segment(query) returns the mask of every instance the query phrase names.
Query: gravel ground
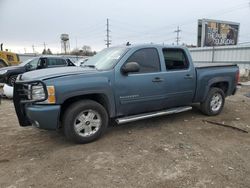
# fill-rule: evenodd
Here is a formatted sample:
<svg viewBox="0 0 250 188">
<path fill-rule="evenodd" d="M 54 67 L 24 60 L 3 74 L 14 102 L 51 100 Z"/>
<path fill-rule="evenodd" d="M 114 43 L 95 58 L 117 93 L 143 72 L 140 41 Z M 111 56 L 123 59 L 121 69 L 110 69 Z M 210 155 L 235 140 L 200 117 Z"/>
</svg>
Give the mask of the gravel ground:
<svg viewBox="0 0 250 188">
<path fill-rule="evenodd" d="M 0 107 L 0 187 L 14 188 L 43 187 L 142 187 L 163 187 L 168 188 L 183 187 L 187 188 L 202 187 L 225 187 L 229 188 L 250 187 L 250 133 L 244 133 L 237 130 L 202 122 L 206 120 L 220 122 L 246 130 L 250 132 L 250 99 L 244 95 L 250 92 L 250 86 L 243 86 L 237 95 L 227 98 L 224 110 L 221 115 L 214 117 L 208 117 L 201 114 L 197 108 L 184 113 L 145 120 L 127 124 L 110 126 L 104 136 L 96 142 L 84 145 L 76 145 L 65 140 L 63 134 L 59 132 L 41 130 L 31 127 L 24 128 L 19 126 L 14 112 L 13 103 L 9 100 L 2 100 Z"/>
</svg>

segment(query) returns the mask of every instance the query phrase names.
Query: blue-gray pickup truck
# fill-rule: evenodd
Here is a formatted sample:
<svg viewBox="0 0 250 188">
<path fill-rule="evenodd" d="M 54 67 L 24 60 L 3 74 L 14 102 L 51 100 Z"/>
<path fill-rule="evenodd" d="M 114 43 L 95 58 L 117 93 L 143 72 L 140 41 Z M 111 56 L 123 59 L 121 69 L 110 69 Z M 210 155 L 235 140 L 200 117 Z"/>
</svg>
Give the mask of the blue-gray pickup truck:
<svg viewBox="0 0 250 188">
<path fill-rule="evenodd" d="M 223 65 L 215 64 L 205 65 L 199 64 L 195 66 L 192 61 L 189 52 L 186 47 L 172 46 L 148 45 L 138 45 L 136 46 L 122 46 L 107 48 L 91 58 L 81 67 L 54 68 L 29 72 L 18 76 L 17 80 L 14 87 L 14 103 L 16 112 L 21 126 L 28 126 L 33 125 L 39 128 L 54 130 L 62 128 L 67 138 L 78 143 L 85 143 L 93 141 L 99 138 L 104 132 L 110 121 L 115 120 L 118 124 L 125 123 L 147 118 L 186 111 L 192 109 L 191 105 L 195 103 L 200 103 L 201 111 L 208 116 L 217 115 L 222 111 L 226 97 L 235 94 L 239 75 L 239 70 L 237 65 Z"/>
</svg>

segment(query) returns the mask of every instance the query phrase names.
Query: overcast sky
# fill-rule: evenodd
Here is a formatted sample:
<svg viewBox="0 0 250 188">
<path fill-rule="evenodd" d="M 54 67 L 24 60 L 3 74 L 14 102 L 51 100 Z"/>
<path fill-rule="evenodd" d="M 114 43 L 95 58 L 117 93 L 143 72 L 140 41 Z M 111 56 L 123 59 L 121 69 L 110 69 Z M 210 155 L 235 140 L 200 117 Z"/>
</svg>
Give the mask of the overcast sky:
<svg viewBox="0 0 250 188">
<path fill-rule="evenodd" d="M 175 41 L 176 33 L 173 32 L 179 24 L 181 31 L 181 43 L 196 44 L 197 32 L 197 19 L 204 18 L 231 21 L 240 23 L 240 29 L 239 42 L 245 42 L 250 41 L 250 0 L 173 0 L 125 0 L 121 1 L 117 0 L 20 0 L 0 0 L 0 43 L 4 42 L 4 48 L 8 48 L 19 53 L 23 53 L 25 48 L 26 52 L 32 52 L 32 45 L 34 45 L 36 51 L 41 52 L 43 48 L 43 43 L 46 43 L 47 47 L 51 49 L 53 53 L 61 52 L 60 41 L 60 34 L 64 33 L 68 33 L 70 37 L 70 45 L 71 49 L 85 45 L 90 45 L 92 49 L 98 51 L 105 47 L 105 39 L 106 19 L 110 18 L 110 28 L 111 32 L 112 46 L 126 43 L 128 41 L 133 44 L 138 43 L 150 43 L 148 42 L 171 44 Z"/>
</svg>

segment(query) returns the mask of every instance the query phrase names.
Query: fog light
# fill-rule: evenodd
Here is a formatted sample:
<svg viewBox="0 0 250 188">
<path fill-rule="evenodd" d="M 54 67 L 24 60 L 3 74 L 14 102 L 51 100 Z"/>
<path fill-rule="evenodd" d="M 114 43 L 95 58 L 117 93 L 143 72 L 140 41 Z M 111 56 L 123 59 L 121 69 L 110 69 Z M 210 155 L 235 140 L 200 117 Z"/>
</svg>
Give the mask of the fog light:
<svg viewBox="0 0 250 188">
<path fill-rule="evenodd" d="M 38 121 L 33 121 L 33 126 L 34 126 L 38 128 L 40 127 L 40 125 Z"/>
</svg>

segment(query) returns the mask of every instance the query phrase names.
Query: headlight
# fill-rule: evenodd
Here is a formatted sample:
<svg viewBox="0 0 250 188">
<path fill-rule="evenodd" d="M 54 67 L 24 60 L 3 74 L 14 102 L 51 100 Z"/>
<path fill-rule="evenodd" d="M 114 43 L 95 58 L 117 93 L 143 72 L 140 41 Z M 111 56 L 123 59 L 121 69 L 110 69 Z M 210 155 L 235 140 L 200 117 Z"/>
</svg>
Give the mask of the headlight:
<svg viewBox="0 0 250 188">
<path fill-rule="evenodd" d="M 41 100 L 45 99 L 46 95 L 45 94 L 44 87 L 41 85 L 34 85 L 32 86 L 31 87 L 31 94 L 30 99 L 33 100 Z M 43 101 L 43 103 L 45 103 L 54 104 L 56 101 L 55 94 L 55 90 L 54 86 L 47 86 L 47 90 L 48 96 L 47 100 Z"/>
<path fill-rule="evenodd" d="M 42 85 L 35 85 L 31 87 L 31 99 L 34 100 L 41 100 L 45 99 L 45 93 L 44 89 Z"/>
<path fill-rule="evenodd" d="M 1 75 L 7 73 L 7 70 L 0 70 L 0 73 Z"/>
</svg>

